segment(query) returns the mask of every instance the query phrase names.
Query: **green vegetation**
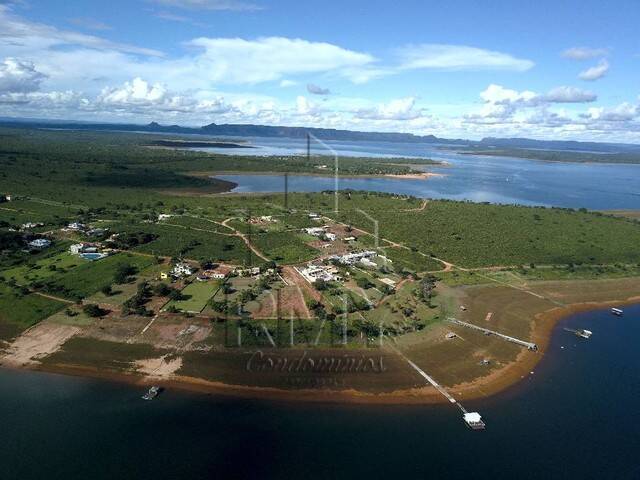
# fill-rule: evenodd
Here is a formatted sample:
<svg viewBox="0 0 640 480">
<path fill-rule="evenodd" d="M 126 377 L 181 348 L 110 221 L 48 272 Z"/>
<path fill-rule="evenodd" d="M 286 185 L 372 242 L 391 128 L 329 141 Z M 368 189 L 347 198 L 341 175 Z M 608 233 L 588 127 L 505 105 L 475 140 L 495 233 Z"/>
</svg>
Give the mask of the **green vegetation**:
<svg viewBox="0 0 640 480">
<path fill-rule="evenodd" d="M 120 253 L 103 259 L 81 265 L 57 277 L 45 281 L 42 286 L 43 291 L 74 300 L 78 300 L 89 296 L 99 291 L 104 287 L 114 283 L 116 274 L 125 266 L 131 267 L 128 271 L 139 271 L 154 263 L 154 259 L 150 257 L 124 253 Z"/>
<path fill-rule="evenodd" d="M 281 264 L 299 263 L 305 261 L 310 260 L 317 256 L 319 252 L 315 249 L 306 245 L 302 239 L 293 232 L 274 232 L 272 233 L 261 233 L 249 236 L 250 240 L 257 248 L 261 252 L 274 261 Z"/>
<path fill-rule="evenodd" d="M 211 282 L 203 282 L 195 281 L 184 288 L 180 293 L 181 298 L 176 300 L 172 300 L 165 306 L 165 310 L 171 308 L 181 311 L 195 313 L 200 313 L 205 307 L 210 299 L 218 289 L 219 285 Z"/>
<path fill-rule="evenodd" d="M 0 284 L 0 339 L 10 339 L 22 331 L 32 326 L 51 315 L 64 308 L 66 304 L 62 302 L 31 293 L 22 288 L 15 288 L 5 284 Z"/>
</svg>

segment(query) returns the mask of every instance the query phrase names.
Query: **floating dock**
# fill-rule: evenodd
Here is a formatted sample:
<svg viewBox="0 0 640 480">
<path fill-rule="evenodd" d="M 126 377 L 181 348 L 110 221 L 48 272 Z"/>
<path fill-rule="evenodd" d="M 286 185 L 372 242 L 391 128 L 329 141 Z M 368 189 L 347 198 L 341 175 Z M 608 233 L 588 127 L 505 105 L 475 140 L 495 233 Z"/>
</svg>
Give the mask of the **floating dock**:
<svg viewBox="0 0 640 480">
<path fill-rule="evenodd" d="M 611 313 L 618 316 L 622 316 L 623 314 L 623 310 L 618 308 L 611 308 Z"/>
<path fill-rule="evenodd" d="M 481 332 L 487 335 L 494 335 L 505 340 L 525 347 L 529 350 L 533 351 L 537 351 L 539 349 L 535 343 L 529 342 L 510 336 L 485 328 L 469 323 L 458 320 L 454 318 L 449 318 L 448 321 L 455 324 L 476 330 Z"/>
</svg>

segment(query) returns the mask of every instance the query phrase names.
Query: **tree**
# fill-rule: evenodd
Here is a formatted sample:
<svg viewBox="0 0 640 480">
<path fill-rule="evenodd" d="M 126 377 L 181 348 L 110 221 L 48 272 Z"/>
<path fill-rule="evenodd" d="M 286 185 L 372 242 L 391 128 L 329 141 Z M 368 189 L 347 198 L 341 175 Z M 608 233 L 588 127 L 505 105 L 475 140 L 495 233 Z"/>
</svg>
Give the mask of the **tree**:
<svg viewBox="0 0 640 480">
<path fill-rule="evenodd" d="M 101 292 L 106 296 L 111 296 L 113 293 L 112 286 L 110 285 L 105 285 L 105 286 L 101 288 Z"/>
<path fill-rule="evenodd" d="M 122 263 L 117 265 L 115 274 L 114 275 L 114 279 L 115 283 L 119 284 L 126 283 L 130 280 L 130 276 L 135 274 L 137 271 L 136 267 L 131 265 L 127 263 Z"/>
<path fill-rule="evenodd" d="M 101 308 L 96 304 L 88 304 L 83 306 L 83 312 L 89 316 L 93 318 L 100 317 L 106 315 L 107 311 Z"/>
<path fill-rule="evenodd" d="M 319 291 L 321 291 L 326 290 L 328 286 L 326 281 L 318 277 L 314 283 L 315 288 Z"/>
</svg>

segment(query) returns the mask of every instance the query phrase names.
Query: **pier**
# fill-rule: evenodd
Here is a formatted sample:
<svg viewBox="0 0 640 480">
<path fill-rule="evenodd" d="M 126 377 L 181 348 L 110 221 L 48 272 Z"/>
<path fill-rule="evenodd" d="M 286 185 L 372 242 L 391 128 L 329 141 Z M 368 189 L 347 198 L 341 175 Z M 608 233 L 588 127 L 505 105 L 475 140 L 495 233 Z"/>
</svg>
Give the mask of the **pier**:
<svg viewBox="0 0 640 480">
<path fill-rule="evenodd" d="M 394 346 L 389 344 L 392 350 L 396 352 L 401 357 L 421 376 L 451 403 L 457 406 L 463 412 L 463 419 L 471 429 L 484 429 L 485 425 L 481 418 L 480 414 L 476 412 L 468 412 L 444 387 L 440 385 L 429 375 Z"/>
<path fill-rule="evenodd" d="M 529 350 L 533 351 L 537 351 L 539 349 L 535 343 L 529 342 L 510 336 L 501 333 L 496 331 L 485 328 L 469 323 L 458 320 L 454 318 L 449 318 L 448 321 L 455 324 L 476 330 L 481 332 L 487 335 L 494 335 L 505 340 L 525 347 Z"/>
</svg>

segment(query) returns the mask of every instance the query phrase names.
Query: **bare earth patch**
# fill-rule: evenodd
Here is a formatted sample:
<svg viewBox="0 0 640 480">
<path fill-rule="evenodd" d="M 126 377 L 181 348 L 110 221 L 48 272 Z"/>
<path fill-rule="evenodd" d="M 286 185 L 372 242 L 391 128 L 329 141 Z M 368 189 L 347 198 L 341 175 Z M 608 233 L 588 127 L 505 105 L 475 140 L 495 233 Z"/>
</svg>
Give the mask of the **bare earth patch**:
<svg viewBox="0 0 640 480">
<path fill-rule="evenodd" d="M 79 333 L 81 329 L 75 326 L 46 323 L 41 323 L 26 331 L 10 344 L 5 354 L 0 359 L 0 363 L 11 366 L 21 366 L 35 364 L 38 359 L 49 355 L 59 350 L 62 345 L 73 336 Z"/>
<path fill-rule="evenodd" d="M 176 371 L 178 371 L 182 366 L 182 357 L 177 357 L 169 359 L 167 355 L 157 358 L 139 360 L 135 362 L 137 372 L 145 375 L 150 378 L 164 379 L 172 377 Z"/>
</svg>

